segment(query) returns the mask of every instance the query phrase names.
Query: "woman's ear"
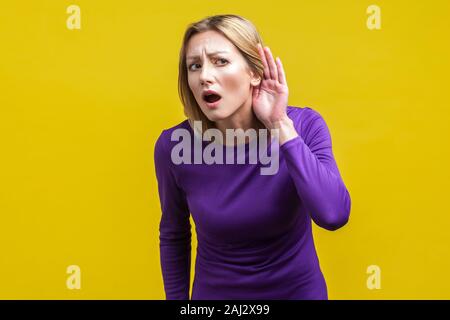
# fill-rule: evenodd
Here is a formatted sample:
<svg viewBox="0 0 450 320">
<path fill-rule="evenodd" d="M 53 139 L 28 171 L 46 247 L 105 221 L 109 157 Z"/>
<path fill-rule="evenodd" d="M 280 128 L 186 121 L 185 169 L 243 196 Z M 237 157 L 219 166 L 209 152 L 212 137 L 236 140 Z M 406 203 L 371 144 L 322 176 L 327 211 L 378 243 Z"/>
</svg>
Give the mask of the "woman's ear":
<svg viewBox="0 0 450 320">
<path fill-rule="evenodd" d="M 262 78 L 258 75 L 258 73 L 254 71 L 251 67 L 247 65 L 247 70 L 250 76 L 250 80 L 251 86 L 255 86 L 255 87 L 259 85 L 261 81 Z"/>
<path fill-rule="evenodd" d="M 251 72 L 251 85 L 253 86 L 257 86 L 259 85 L 261 81 L 261 77 L 257 75 L 252 71 Z"/>
<path fill-rule="evenodd" d="M 261 78 L 255 78 L 257 79 L 252 79 L 251 82 L 252 86 L 258 86 L 260 83 L 261 82 Z"/>
</svg>

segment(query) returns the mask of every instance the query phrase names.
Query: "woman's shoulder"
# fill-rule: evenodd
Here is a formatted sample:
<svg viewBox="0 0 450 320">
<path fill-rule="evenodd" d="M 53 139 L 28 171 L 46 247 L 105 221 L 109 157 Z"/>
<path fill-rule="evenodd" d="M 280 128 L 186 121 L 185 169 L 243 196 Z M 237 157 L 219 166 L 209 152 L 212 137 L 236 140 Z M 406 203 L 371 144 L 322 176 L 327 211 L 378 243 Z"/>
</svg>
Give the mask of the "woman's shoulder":
<svg viewBox="0 0 450 320">
<path fill-rule="evenodd" d="M 189 129 L 190 127 L 188 119 L 185 119 L 179 123 L 170 127 L 163 129 L 160 135 L 161 138 L 167 138 L 168 135 L 170 141 L 170 136 L 174 131 L 179 130 L 185 129 Z"/>
<path fill-rule="evenodd" d="M 288 116 L 291 120 L 293 120 L 295 126 L 298 128 L 304 127 L 307 124 L 314 122 L 319 119 L 323 119 L 320 113 L 316 110 L 312 108 L 307 106 L 303 107 L 295 106 L 288 106 L 286 111 Z"/>
<path fill-rule="evenodd" d="M 289 118 L 293 120 L 294 126 L 301 135 L 305 138 L 308 133 L 313 127 L 320 126 L 326 126 L 324 119 L 318 111 L 310 107 L 306 106 L 302 107 L 298 106 L 287 106 L 286 112 Z M 175 143 L 172 139 L 174 132 L 178 130 L 187 134 L 192 134 L 192 129 L 188 119 L 186 119 L 172 126 L 162 130 L 157 139 L 155 145 L 155 153 L 160 153 L 165 151 L 163 150 L 170 150 L 170 147 Z"/>
<path fill-rule="evenodd" d="M 331 139 L 329 129 L 326 122 L 320 113 L 316 110 L 310 107 L 302 107 L 288 106 L 287 111 L 288 116 L 293 120 L 294 126 L 299 134 L 303 139 L 307 145 L 312 145 L 318 140 Z"/>
<path fill-rule="evenodd" d="M 319 114 L 319 112 L 312 108 L 308 106 L 301 107 L 299 106 L 287 106 L 287 110 L 286 110 L 289 117 L 294 118 L 303 117 L 308 116 L 315 115 Z"/>
<path fill-rule="evenodd" d="M 155 145 L 155 153 L 160 153 L 169 148 L 170 144 L 174 142 L 172 140 L 171 138 L 174 132 L 178 130 L 189 130 L 190 127 L 188 119 L 186 119 L 181 122 L 177 124 L 162 130 L 157 139 Z"/>
</svg>

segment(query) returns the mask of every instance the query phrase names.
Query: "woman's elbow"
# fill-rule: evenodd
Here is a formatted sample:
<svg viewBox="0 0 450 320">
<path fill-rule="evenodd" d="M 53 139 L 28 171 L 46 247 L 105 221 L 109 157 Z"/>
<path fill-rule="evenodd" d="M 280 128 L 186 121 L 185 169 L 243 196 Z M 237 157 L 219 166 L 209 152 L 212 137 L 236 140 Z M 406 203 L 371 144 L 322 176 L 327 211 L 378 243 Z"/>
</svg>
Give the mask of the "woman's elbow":
<svg viewBox="0 0 450 320">
<path fill-rule="evenodd" d="M 349 196 L 347 192 L 347 196 L 343 206 L 341 206 L 338 209 L 330 210 L 321 216 L 323 217 L 318 224 L 321 227 L 327 230 L 332 231 L 338 230 L 347 224 L 349 220 L 351 208 L 351 201 Z"/>
<path fill-rule="evenodd" d="M 339 229 L 346 225 L 349 219 L 349 214 L 343 213 L 345 214 L 340 214 L 330 215 L 325 219 L 319 223 L 317 224 L 321 227 L 325 229 L 330 231 L 334 231 Z"/>
</svg>

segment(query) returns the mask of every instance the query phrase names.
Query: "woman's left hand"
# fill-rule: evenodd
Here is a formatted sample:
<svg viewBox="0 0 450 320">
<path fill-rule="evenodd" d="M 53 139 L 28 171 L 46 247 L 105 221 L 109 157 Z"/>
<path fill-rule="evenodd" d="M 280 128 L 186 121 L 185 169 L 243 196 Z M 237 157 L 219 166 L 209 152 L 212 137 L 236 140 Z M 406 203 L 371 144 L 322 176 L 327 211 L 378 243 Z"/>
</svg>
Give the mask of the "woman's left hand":
<svg viewBox="0 0 450 320">
<path fill-rule="evenodd" d="M 270 50 L 268 47 L 262 48 L 261 44 L 258 44 L 258 50 L 264 66 L 264 78 L 257 87 L 253 87 L 252 98 L 252 103 L 255 114 L 262 123 L 269 129 L 277 127 L 277 124 L 287 119 L 286 108 L 287 110 L 288 96 L 289 92 L 283 67 L 280 59 L 278 57 L 275 61 Z"/>
</svg>

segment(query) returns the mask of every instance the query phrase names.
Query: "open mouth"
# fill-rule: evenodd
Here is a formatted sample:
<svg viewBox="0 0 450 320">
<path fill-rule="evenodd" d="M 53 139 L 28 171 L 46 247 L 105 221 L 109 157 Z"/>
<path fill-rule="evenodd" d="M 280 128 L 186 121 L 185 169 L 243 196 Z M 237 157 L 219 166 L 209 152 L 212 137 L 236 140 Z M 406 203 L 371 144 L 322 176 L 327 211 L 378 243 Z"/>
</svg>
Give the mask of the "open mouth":
<svg viewBox="0 0 450 320">
<path fill-rule="evenodd" d="M 216 102 L 221 99 L 221 96 L 217 94 L 208 94 L 203 96 L 204 101 L 206 101 L 208 103 L 212 103 Z"/>
</svg>

